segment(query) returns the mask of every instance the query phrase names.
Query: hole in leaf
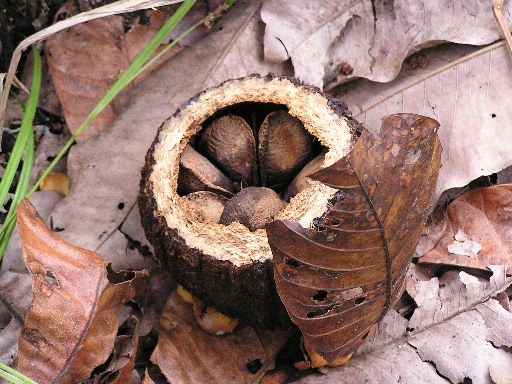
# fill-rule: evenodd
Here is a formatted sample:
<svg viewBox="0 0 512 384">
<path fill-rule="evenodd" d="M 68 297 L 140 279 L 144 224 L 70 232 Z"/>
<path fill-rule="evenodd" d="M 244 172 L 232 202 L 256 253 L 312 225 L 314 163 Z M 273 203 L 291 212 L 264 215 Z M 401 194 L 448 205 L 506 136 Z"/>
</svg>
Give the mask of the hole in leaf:
<svg viewBox="0 0 512 384">
<path fill-rule="evenodd" d="M 326 308 L 323 308 L 313 312 L 309 312 L 307 315 L 308 318 L 313 318 L 321 316 L 327 313 L 333 309 L 334 307 L 334 305 L 332 305 Z"/>
<path fill-rule="evenodd" d="M 58 282 L 56 278 L 52 272 L 51 271 L 47 271 L 45 276 L 44 277 L 44 278 L 49 285 L 52 286 L 58 286 Z"/>
<path fill-rule="evenodd" d="M 496 118 L 497 115 L 494 113 L 492 113 L 491 116 L 492 118 Z"/>
<path fill-rule="evenodd" d="M 333 198 L 334 201 L 335 199 L 335 202 L 340 202 L 344 200 L 345 200 L 346 196 L 345 192 L 340 190 L 336 192 Z"/>
<path fill-rule="evenodd" d="M 312 297 L 312 299 L 316 301 L 324 301 L 327 297 L 327 291 L 323 290 L 318 290 Z"/>
<path fill-rule="evenodd" d="M 312 224 L 313 228 L 317 231 L 324 231 L 326 228 L 322 226 L 324 222 L 324 218 L 322 217 L 317 217 L 312 220 Z"/>
<path fill-rule="evenodd" d="M 337 218 L 333 218 L 330 222 L 330 224 L 335 226 L 340 224 L 340 220 Z"/>
<path fill-rule="evenodd" d="M 289 266 L 293 268 L 297 268 L 301 267 L 301 263 L 295 260 L 287 258 L 285 258 L 285 263 Z"/>
<path fill-rule="evenodd" d="M 358 297 L 360 298 L 355 299 L 354 304 L 357 305 L 361 304 L 366 301 L 366 297 Z"/>
<path fill-rule="evenodd" d="M 370 331 L 369 329 L 361 338 L 362 340 L 366 340 L 368 338 Z"/>
<path fill-rule="evenodd" d="M 262 364 L 260 359 L 256 359 L 247 363 L 246 366 L 248 370 L 251 374 L 255 374 L 262 368 Z"/>
<path fill-rule="evenodd" d="M 406 327 L 406 331 L 409 332 L 413 332 L 415 328 L 413 327 Z"/>
<path fill-rule="evenodd" d="M 122 202 L 118 204 L 117 208 L 120 210 L 124 209 L 125 205 L 123 202 Z"/>
</svg>

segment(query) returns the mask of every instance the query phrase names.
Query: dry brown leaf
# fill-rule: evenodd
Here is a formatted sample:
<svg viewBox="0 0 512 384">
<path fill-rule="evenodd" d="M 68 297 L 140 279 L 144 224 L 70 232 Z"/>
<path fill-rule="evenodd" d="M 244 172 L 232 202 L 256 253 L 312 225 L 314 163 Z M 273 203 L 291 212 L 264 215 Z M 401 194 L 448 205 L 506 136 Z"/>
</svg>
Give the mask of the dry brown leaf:
<svg viewBox="0 0 512 384">
<path fill-rule="evenodd" d="M 19 340 L 19 370 L 30 377 L 36 378 L 40 384 L 57 381 L 64 383 L 74 383 L 88 378 L 93 369 L 107 359 L 113 347 L 118 325 L 116 315 L 117 309 L 134 296 L 147 272 L 116 272 L 111 269 L 107 260 L 92 252 L 67 244 L 47 228 L 29 201 L 25 198 L 17 209 L 17 218 L 25 262 L 32 276 L 33 302 L 24 324 Z"/>
<path fill-rule="evenodd" d="M 21 330 L 21 326 L 31 305 L 32 297 L 31 279 L 29 275 L 14 273 L 15 272 L 2 271 L 0 274 L 0 362 L 7 365 L 12 366 L 16 364 L 17 358 L 17 347 L 18 337 Z"/>
<path fill-rule="evenodd" d="M 311 174 L 311 178 L 337 190 L 325 212 L 310 229 L 293 222 L 277 220 L 266 225 L 268 240 L 274 257 L 274 276 L 279 296 L 293 322 L 300 328 L 307 343 L 329 363 L 354 349 L 355 345 L 401 296 L 405 285 L 405 274 L 428 213 L 430 196 L 434 190 L 440 163 L 441 149 L 437 135 L 438 123 L 432 119 L 410 114 L 385 116 L 379 134 L 373 135 L 365 130 L 349 154 L 334 164 Z"/>
<path fill-rule="evenodd" d="M 123 16 L 110 16 L 80 24 L 58 33 L 49 38 L 46 43 L 46 49 L 48 64 L 52 74 L 52 78 L 61 103 L 68 128 L 74 133 L 107 91 L 150 39 L 163 24 L 172 12 L 170 7 L 163 7 L 157 11 L 147 11 L 152 23 L 148 26 L 139 25 L 132 21 L 130 31 L 126 33 L 123 23 Z M 110 104 L 94 119 L 77 139 L 77 141 L 85 140 L 94 136 L 107 128 L 117 116 L 117 110 L 115 104 Z M 182 48 L 176 47 L 168 52 L 150 67 L 149 71 L 153 70 L 180 52 Z M 69 0 L 58 12 L 56 18 L 63 15 L 76 14 L 75 1 Z M 143 76 L 138 78 L 136 82 L 142 80 L 150 72 L 146 71 Z"/>
<path fill-rule="evenodd" d="M 373 83 L 367 80 L 359 80 L 353 84 L 340 87 L 336 92 L 337 97 L 345 101 L 358 120 L 367 127 L 375 127 L 385 114 L 402 112 L 417 113 L 434 118 L 440 123 L 439 136 L 443 147 L 442 166 L 433 202 L 435 203 L 443 191 L 455 187 L 461 187 L 482 175 L 490 175 L 512 164 L 512 154 L 509 143 L 512 136 L 512 101 L 508 96 L 512 91 L 512 61 L 504 45 L 496 44 L 468 54 L 473 49 L 463 46 L 449 45 L 432 48 L 425 53 L 430 61 L 429 67 L 413 70 L 406 65 L 396 80 L 386 84 Z"/>
<path fill-rule="evenodd" d="M 195 320 L 191 304 L 184 301 L 177 293 L 173 291 L 162 313 L 160 324 L 159 340 L 151 358 L 152 362 L 157 365 L 168 380 L 174 384 L 185 384 L 208 383 L 217 384 L 245 383 L 254 378 L 260 368 L 265 369 L 272 363 L 277 353 L 289 337 L 289 333 L 284 331 L 256 330 L 246 325 L 242 326 L 233 333 L 222 336 L 213 336 L 201 330 Z"/>
<path fill-rule="evenodd" d="M 8 245 L 0 266 L 0 270 L 29 274 L 27 268 L 23 261 L 23 257 L 21 241 L 18 230 L 17 224 Z M 63 196 L 54 191 L 36 191 L 31 198 L 31 202 L 36 208 L 40 215 L 45 220 L 46 224 L 50 224 L 50 214 L 56 204 Z"/>
<path fill-rule="evenodd" d="M 484 1 L 461 2 L 457 1 L 419 1 L 397 0 L 390 2 L 363 0 L 349 0 L 330 2 L 317 0 L 308 2 L 271 0 L 266 2 L 262 9 L 262 18 L 265 23 L 265 59 L 272 62 L 281 62 L 291 58 L 295 72 L 295 76 L 308 83 L 329 89 L 351 77 L 364 77 L 374 81 L 385 82 L 395 79 L 406 56 L 419 49 L 438 44 L 440 41 L 480 45 L 487 44 L 500 39 L 500 33 L 493 19 L 491 4 Z M 342 63 L 348 63 L 354 69 L 349 77 L 341 73 Z M 503 13 L 510 13 L 512 5 L 505 1 Z"/>
<path fill-rule="evenodd" d="M 489 265 L 507 265 L 512 272 L 512 233 L 510 229 L 512 220 L 512 184 L 491 187 L 474 189 L 464 194 L 449 204 L 444 214 L 437 223 L 430 222 L 427 231 L 437 227 L 444 228 L 442 232 L 433 233 L 434 241 L 429 240 L 430 235 L 424 236 L 420 241 L 422 246 L 418 250 L 420 263 L 434 263 L 482 269 L 487 271 Z"/>
<path fill-rule="evenodd" d="M 59 233 L 65 240 L 91 250 L 96 250 L 115 231 L 125 218 L 128 210 L 117 209 L 121 202 L 126 207 L 132 207 L 135 203 L 139 188 L 140 170 L 144 162 L 144 157 L 159 126 L 164 120 L 175 112 L 179 105 L 206 88 L 229 78 L 235 78 L 254 73 L 276 72 L 286 75 L 291 72 L 286 64 L 272 65 L 261 61 L 261 23 L 258 12 L 261 1 L 239 0 L 213 29 L 210 34 L 189 48 L 130 90 L 127 98 L 130 102 L 107 132 L 99 137 L 72 147 L 68 160 L 68 174 L 74 187 L 68 196 L 57 206 L 52 215 L 54 226 L 65 229 Z M 92 200 L 95 204 L 86 204 Z"/>
<path fill-rule="evenodd" d="M 133 331 L 133 335 L 120 335 L 115 338 L 114 347 L 108 366 L 105 371 L 97 375 L 94 379 L 94 384 L 104 383 L 115 384 L 140 384 L 141 380 L 139 374 L 134 368 L 139 339 L 138 331 L 139 327 L 139 321 L 134 315 L 131 319 L 130 327 Z"/>
<path fill-rule="evenodd" d="M 296 382 L 302 384 L 342 384 L 372 382 L 382 384 L 407 383 L 444 384 L 461 382 L 465 379 L 475 384 L 490 384 L 489 369 L 492 363 L 510 367 L 512 363 L 512 355 L 506 352 L 504 347 L 512 344 L 512 314 L 501 306 L 493 299 L 487 300 L 512 284 L 512 278 L 505 278 L 505 267 L 491 267 L 494 273 L 489 281 L 481 281 L 477 278 L 463 272 L 450 271 L 440 277 L 427 280 L 415 276 L 426 272 L 416 271 L 419 267 L 413 265 L 410 271 L 412 275 L 408 291 L 418 306 L 409 320 L 399 315 L 395 310 L 391 310 L 379 325 L 375 334 L 344 367 L 333 369 L 321 368 L 322 375 L 312 375 Z"/>
</svg>

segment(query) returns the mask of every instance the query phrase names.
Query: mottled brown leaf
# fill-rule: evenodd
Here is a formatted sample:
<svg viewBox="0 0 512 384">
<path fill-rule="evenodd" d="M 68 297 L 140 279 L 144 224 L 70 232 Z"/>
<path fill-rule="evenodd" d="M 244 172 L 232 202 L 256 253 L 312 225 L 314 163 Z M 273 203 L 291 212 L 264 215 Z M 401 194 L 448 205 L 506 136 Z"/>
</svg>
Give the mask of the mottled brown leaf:
<svg viewBox="0 0 512 384">
<path fill-rule="evenodd" d="M 437 214 L 438 220 L 431 221 L 427 227 L 428 235 L 420 238 L 420 243 L 417 251 L 420 255 L 419 262 L 453 265 L 488 270 L 488 265 L 507 265 L 510 272 L 512 268 L 512 234 L 510 230 L 512 219 L 512 184 L 491 187 L 474 189 L 464 194 L 449 204 L 444 215 Z"/>
<path fill-rule="evenodd" d="M 18 225 L 23 248 L 24 259 L 32 277 L 33 302 L 22 329 L 19 341 L 19 370 L 28 376 L 36 379 L 40 384 L 53 382 L 66 383 L 74 383 L 88 378 L 93 369 L 104 362 L 111 353 L 118 327 L 116 310 L 133 297 L 143 281 L 142 277 L 147 272 L 116 272 L 111 269 L 107 260 L 92 252 L 71 245 L 65 242 L 47 228 L 29 201 L 24 199 L 17 210 Z"/>
<path fill-rule="evenodd" d="M 260 368 L 268 366 L 287 339 L 289 334 L 284 331 L 256 330 L 246 325 L 225 336 L 213 336 L 201 330 L 195 321 L 192 309 L 192 305 L 182 300 L 177 293 L 173 291 L 164 309 L 160 322 L 160 330 L 158 343 L 151 358 L 170 382 L 174 384 L 194 384 L 198 383 L 223 384 L 241 384 L 254 378 Z"/>
<path fill-rule="evenodd" d="M 379 136 L 374 136 L 364 131 L 350 154 L 329 167 L 315 173 L 310 177 L 335 189 L 334 197 L 327 202 L 327 209 L 322 217 L 315 219 L 311 229 L 292 222 L 275 221 L 267 226 L 268 239 L 274 256 L 274 268 L 277 290 L 292 320 L 299 326 L 307 342 L 328 361 L 332 361 L 353 348 L 356 342 L 367 333 L 370 327 L 381 319 L 403 291 L 406 271 L 429 209 L 429 200 L 434 189 L 439 169 L 441 149 L 437 135 L 438 123 L 433 119 L 411 114 L 397 114 L 384 118 Z"/>
</svg>

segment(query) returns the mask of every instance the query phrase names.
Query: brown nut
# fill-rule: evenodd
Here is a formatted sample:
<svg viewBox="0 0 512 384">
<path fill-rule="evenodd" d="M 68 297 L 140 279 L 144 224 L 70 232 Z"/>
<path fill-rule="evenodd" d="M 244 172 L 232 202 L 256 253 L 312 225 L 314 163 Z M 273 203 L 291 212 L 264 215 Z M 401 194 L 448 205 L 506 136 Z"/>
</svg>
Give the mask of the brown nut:
<svg viewBox="0 0 512 384">
<path fill-rule="evenodd" d="M 308 176 L 322 168 L 325 160 L 325 153 L 321 153 L 310 161 L 304 167 L 294 178 L 287 188 L 284 194 L 284 200 L 288 201 L 302 191 L 310 186 Z"/>
<path fill-rule="evenodd" d="M 180 163 L 180 170 L 178 180 L 179 189 L 181 194 L 186 194 L 198 191 L 206 190 L 227 196 L 232 196 L 234 191 L 234 186 L 232 181 L 217 168 L 205 157 L 199 153 L 191 146 L 187 145 L 181 154 Z"/>
<path fill-rule="evenodd" d="M 199 141 L 199 148 L 227 174 L 233 181 L 247 185 L 255 184 L 257 180 L 256 147 L 254 136 L 252 130 L 246 121 L 241 117 L 232 115 L 228 115 L 215 120 L 203 130 L 202 134 Z"/>
<path fill-rule="evenodd" d="M 271 188 L 275 188 L 288 183 L 293 177 L 312 157 L 313 150 L 312 146 L 313 142 L 313 136 L 306 131 L 301 121 L 284 110 L 279 110 L 269 114 L 265 119 L 259 130 L 258 137 L 258 152 L 260 167 L 260 171 L 261 185 Z"/>
<path fill-rule="evenodd" d="M 209 191 L 199 191 L 191 193 L 186 196 L 194 213 L 195 213 L 198 221 L 202 222 L 219 223 L 225 205 L 229 200 L 225 197 Z"/>
<path fill-rule="evenodd" d="M 272 221 L 277 214 L 287 205 L 279 196 L 276 192 L 270 189 L 261 187 L 248 187 L 241 191 L 226 203 L 220 221 L 221 224 L 227 225 L 233 222 L 238 221 L 247 227 L 252 232 L 258 229 L 264 228 L 265 224 Z"/>
</svg>

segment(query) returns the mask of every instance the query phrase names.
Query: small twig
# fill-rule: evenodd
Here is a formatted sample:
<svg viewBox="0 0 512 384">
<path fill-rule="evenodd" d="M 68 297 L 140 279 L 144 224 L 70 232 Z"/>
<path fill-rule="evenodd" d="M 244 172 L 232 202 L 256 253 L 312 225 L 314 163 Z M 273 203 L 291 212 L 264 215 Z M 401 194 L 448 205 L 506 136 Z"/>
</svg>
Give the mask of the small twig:
<svg viewBox="0 0 512 384">
<path fill-rule="evenodd" d="M 504 0 L 492 0 L 493 4 L 492 8 L 494 17 L 499 27 L 501 33 L 504 39 L 508 49 L 510 55 L 512 56 L 512 37 L 510 31 L 508 27 L 502 11 Z"/>
</svg>

